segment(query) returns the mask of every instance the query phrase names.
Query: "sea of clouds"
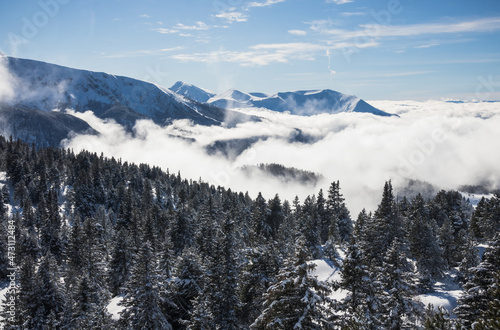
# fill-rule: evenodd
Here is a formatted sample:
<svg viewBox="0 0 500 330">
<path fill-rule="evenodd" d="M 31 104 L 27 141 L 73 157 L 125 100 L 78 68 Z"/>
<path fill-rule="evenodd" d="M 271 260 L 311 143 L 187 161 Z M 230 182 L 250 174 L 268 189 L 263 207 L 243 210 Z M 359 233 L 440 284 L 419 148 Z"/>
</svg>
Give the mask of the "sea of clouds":
<svg viewBox="0 0 500 330">
<path fill-rule="evenodd" d="M 253 198 L 261 191 L 265 198 L 272 198 L 277 192 L 282 199 L 292 200 L 297 195 L 302 201 L 308 195 L 317 194 L 321 187 L 325 192 L 332 181 L 339 180 L 347 204 L 354 216 L 363 208 L 374 210 L 380 201 L 383 185 L 386 180 L 391 180 L 396 190 L 406 185 L 409 179 L 422 180 L 443 189 L 457 189 L 460 185 L 475 184 L 487 184 L 496 189 L 500 185 L 500 102 L 474 102 L 458 103 L 443 101 L 371 101 L 372 106 L 400 116 L 384 117 L 357 113 L 323 114 L 306 117 L 274 112 L 260 109 L 238 109 L 243 112 L 262 117 L 262 122 L 250 122 L 239 124 L 235 127 L 199 126 L 184 120 L 175 121 L 171 126 L 161 127 L 148 120 L 139 121 L 131 132 L 111 121 L 99 119 L 90 112 L 73 114 L 86 121 L 101 134 L 97 136 L 79 135 L 64 141 L 64 146 L 76 150 L 85 149 L 131 162 L 152 164 L 176 173 L 180 171 L 183 177 L 206 182 L 249 193 Z M 250 176 L 244 175 L 240 168 L 245 165 L 256 165 L 262 163 L 276 163 L 321 174 L 324 179 L 313 187 L 291 182 L 284 182 L 259 172 Z M 220 154 L 208 155 L 205 147 L 215 141 L 247 138 L 257 136 L 268 136 L 235 157 L 229 158 Z M 297 128 L 314 138 L 314 143 L 290 142 L 289 137 Z"/>
</svg>

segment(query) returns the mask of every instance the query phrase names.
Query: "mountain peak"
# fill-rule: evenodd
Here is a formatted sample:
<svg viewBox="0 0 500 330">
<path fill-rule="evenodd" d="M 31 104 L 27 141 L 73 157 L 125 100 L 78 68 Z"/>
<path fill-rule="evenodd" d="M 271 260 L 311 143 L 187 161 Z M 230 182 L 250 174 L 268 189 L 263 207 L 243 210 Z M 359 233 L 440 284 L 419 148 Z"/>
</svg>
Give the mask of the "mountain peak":
<svg viewBox="0 0 500 330">
<path fill-rule="evenodd" d="M 186 97 L 192 100 L 199 102 L 206 102 L 212 97 L 216 95 L 216 94 L 208 90 L 186 83 L 182 81 L 177 81 L 173 86 L 168 89 L 173 92 Z"/>
</svg>

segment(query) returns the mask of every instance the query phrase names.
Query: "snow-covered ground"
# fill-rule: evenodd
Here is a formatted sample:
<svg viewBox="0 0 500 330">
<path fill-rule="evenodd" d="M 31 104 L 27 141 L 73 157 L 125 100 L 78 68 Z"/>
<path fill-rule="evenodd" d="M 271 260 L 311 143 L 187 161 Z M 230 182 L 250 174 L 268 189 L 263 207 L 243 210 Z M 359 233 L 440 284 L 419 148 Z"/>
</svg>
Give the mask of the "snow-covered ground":
<svg viewBox="0 0 500 330">
<path fill-rule="evenodd" d="M 120 314 L 119 314 L 124 308 L 123 306 L 119 305 L 123 300 L 123 295 L 119 295 L 111 299 L 110 303 L 106 307 L 108 312 L 112 315 L 112 319 L 115 320 L 119 320 L 120 318 Z"/>
<path fill-rule="evenodd" d="M 463 291 L 459 284 L 455 280 L 457 275 L 455 270 L 453 270 L 445 273 L 442 279 L 441 279 L 435 283 L 433 292 L 428 293 L 424 294 L 418 296 L 421 302 L 426 306 L 429 304 L 433 305 L 435 310 L 436 309 L 441 306 L 445 308 L 451 312 L 457 305 L 457 301 L 462 293 Z"/>
<path fill-rule="evenodd" d="M 486 199 L 490 199 L 495 196 L 492 194 L 476 194 L 464 192 L 460 192 L 461 195 L 470 202 L 471 205 L 475 208 L 479 202 L 483 197 Z"/>
<path fill-rule="evenodd" d="M 430 303 L 436 310 L 440 305 L 451 312 L 457 305 L 458 300 L 463 291 L 459 284 L 455 281 L 457 274 L 456 270 L 446 271 L 442 279 L 436 282 L 432 292 L 419 295 L 416 297 L 427 307 Z M 333 264 L 322 259 L 311 261 L 316 265 L 316 269 L 311 273 L 320 280 L 329 282 L 338 281 L 341 279 L 341 272 L 339 268 L 333 265 Z M 338 301 L 344 299 L 347 293 L 343 289 L 332 293 L 329 297 Z"/>
</svg>

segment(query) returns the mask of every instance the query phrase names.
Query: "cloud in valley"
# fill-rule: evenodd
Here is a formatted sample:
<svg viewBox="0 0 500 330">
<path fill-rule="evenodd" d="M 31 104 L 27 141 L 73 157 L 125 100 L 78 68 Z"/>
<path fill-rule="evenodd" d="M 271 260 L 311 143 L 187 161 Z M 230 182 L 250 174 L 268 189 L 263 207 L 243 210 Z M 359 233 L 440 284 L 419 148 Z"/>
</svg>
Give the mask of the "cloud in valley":
<svg viewBox="0 0 500 330">
<path fill-rule="evenodd" d="M 401 118 L 393 117 L 380 117 L 367 114 L 326 114 L 304 117 L 256 109 L 241 110 L 247 113 L 261 116 L 265 118 L 261 123 L 244 123 L 232 128 L 218 127 L 194 126 L 185 120 L 177 121 L 171 126 L 162 128 L 149 121 L 139 121 L 134 129 L 134 134 L 127 133 L 117 124 L 100 120 L 89 113 L 76 115 L 88 121 L 102 136 L 75 136 L 64 145 L 78 150 L 84 148 L 128 161 L 148 163 L 175 172 L 180 171 L 184 177 L 203 180 L 218 185 L 222 185 L 237 191 L 248 191 L 254 198 L 260 190 L 267 199 L 279 193 L 282 198 L 292 200 L 296 194 L 302 200 L 309 194 L 317 193 L 320 188 L 327 189 L 333 180 L 340 180 L 342 191 L 354 216 L 364 207 L 373 210 L 379 202 L 384 181 L 391 179 L 396 187 L 404 185 L 408 178 L 426 181 L 445 189 L 456 189 L 459 185 L 489 182 L 498 185 L 500 181 L 500 156 L 498 152 L 500 137 L 500 116 L 498 103 L 451 103 L 440 101 L 415 102 L 375 101 L 371 104 L 382 110 L 399 114 Z M 261 174 L 248 178 L 238 169 L 245 165 L 256 165 L 262 163 L 276 163 L 322 174 L 325 180 L 314 187 L 305 187 L 295 183 L 284 183 Z M 269 136 L 266 140 L 257 142 L 233 160 L 218 155 L 208 156 L 204 147 L 218 140 L 241 139 L 255 136 Z M 297 129 L 313 137 L 316 143 L 289 143 L 289 135 Z"/>
</svg>

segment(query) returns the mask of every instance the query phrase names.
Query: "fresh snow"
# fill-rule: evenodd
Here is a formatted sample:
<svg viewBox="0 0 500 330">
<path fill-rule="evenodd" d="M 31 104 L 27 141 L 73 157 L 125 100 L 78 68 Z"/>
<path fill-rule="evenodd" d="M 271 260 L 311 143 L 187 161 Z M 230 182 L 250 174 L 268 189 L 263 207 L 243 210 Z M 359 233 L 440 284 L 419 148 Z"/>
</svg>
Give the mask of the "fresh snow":
<svg viewBox="0 0 500 330">
<path fill-rule="evenodd" d="M 435 283 L 433 288 L 433 292 L 428 293 L 419 295 L 418 297 L 422 303 L 426 306 L 430 304 L 436 309 L 441 306 L 445 308 L 450 312 L 457 306 L 457 302 L 463 292 L 462 288 L 460 286 L 455 280 L 457 275 L 455 270 L 445 272 L 444 277 Z"/>
<path fill-rule="evenodd" d="M 323 259 L 314 260 L 309 262 L 316 265 L 316 269 L 312 271 L 311 275 L 316 276 L 318 280 L 327 282 L 331 283 L 341 281 L 341 273 L 340 269 L 336 267 L 329 261 Z M 338 290 L 332 292 L 329 296 L 330 298 L 335 300 L 340 301 L 346 297 L 347 293 L 345 290 Z"/>
<path fill-rule="evenodd" d="M 479 202 L 483 197 L 486 199 L 490 199 L 494 197 L 494 194 L 476 194 L 464 192 L 460 192 L 460 193 L 462 196 L 464 198 L 469 201 L 470 204 L 475 208 Z"/>
<path fill-rule="evenodd" d="M 123 300 L 124 296 L 122 294 L 111 299 L 109 303 L 106 308 L 108 312 L 112 315 L 112 319 L 115 320 L 119 320 L 120 318 L 120 313 L 126 308 L 120 305 L 120 304 Z"/>
</svg>

